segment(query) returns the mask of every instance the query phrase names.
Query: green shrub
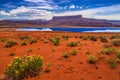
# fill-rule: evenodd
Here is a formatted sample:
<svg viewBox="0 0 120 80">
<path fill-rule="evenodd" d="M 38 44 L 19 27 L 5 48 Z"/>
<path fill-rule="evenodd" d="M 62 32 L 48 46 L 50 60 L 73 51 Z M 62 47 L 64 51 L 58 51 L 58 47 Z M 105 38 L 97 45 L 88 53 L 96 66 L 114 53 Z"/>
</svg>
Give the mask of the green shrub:
<svg viewBox="0 0 120 80">
<path fill-rule="evenodd" d="M 60 40 L 58 39 L 57 39 L 53 41 L 53 44 L 56 46 L 60 44 Z"/>
<path fill-rule="evenodd" d="M 65 40 L 68 40 L 69 36 L 63 36 L 64 41 Z"/>
<path fill-rule="evenodd" d="M 87 40 L 89 37 L 90 36 L 82 36 L 82 40 Z"/>
<path fill-rule="evenodd" d="M 119 47 L 120 45 L 120 39 L 114 39 L 112 40 L 111 41 L 112 45 L 117 46 Z"/>
<path fill-rule="evenodd" d="M 30 44 L 31 44 L 38 42 L 34 39 L 30 39 Z"/>
<path fill-rule="evenodd" d="M 67 46 L 72 47 L 78 46 L 76 45 L 79 43 L 75 42 L 71 42 L 67 43 Z"/>
<path fill-rule="evenodd" d="M 114 68 L 116 66 L 115 62 L 113 58 L 110 58 L 109 60 L 109 64 L 111 68 Z"/>
<path fill-rule="evenodd" d="M 105 48 L 101 50 L 101 54 L 102 53 L 109 55 L 111 53 L 116 52 L 116 49 L 115 48 L 107 47 L 109 48 Z"/>
<path fill-rule="evenodd" d="M 97 37 L 95 36 L 90 36 L 90 40 L 95 41 L 97 41 Z"/>
<path fill-rule="evenodd" d="M 107 38 L 101 36 L 100 39 L 101 42 L 106 43 L 108 42 Z"/>
<path fill-rule="evenodd" d="M 16 54 L 14 52 L 10 52 L 9 55 L 10 56 L 14 56 Z"/>
<path fill-rule="evenodd" d="M 64 58 L 68 58 L 69 56 L 69 54 L 68 53 L 64 53 L 63 56 Z"/>
<path fill-rule="evenodd" d="M 8 48 L 13 46 L 18 44 L 16 43 L 18 42 L 12 41 L 7 41 L 5 45 L 5 47 L 7 47 Z"/>
<path fill-rule="evenodd" d="M 116 39 L 120 38 L 120 36 L 116 35 L 113 35 L 109 38 L 112 39 Z"/>
<path fill-rule="evenodd" d="M 23 41 L 21 45 L 25 46 L 26 45 L 28 44 L 24 41 L 24 43 Z"/>
<path fill-rule="evenodd" d="M 71 53 L 73 56 L 76 55 L 77 55 L 77 51 L 76 50 L 72 50 Z"/>
<path fill-rule="evenodd" d="M 11 64 L 8 65 L 4 72 L 5 76 L 5 80 L 22 80 L 26 77 L 36 76 L 39 72 L 41 68 L 41 67 L 43 64 L 43 57 L 41 56 L 26 56 L 22 58 L 18 57 L 14 58 L 14 59 Z"/>
<path fill-rule="evenodd" d="M 24 36 L 20 37 L 21 40 L 25 40 L 31 38 L 28 36 Z"/>
<path fill-rule="evenodd" d="M 50 41 L 56 46 L 58 46 L 60 43 L 60 38 L 59 37 L 55 37 L 53 40 L 53 38 L 49 38 Z"/>
<path fill-rule="evenodd" d="M 120 59 L 120 52 L 116 52 L 118 53 L 116 54 L 118 59 Z"/>
<path fill-rule="evenodd" d="M 94 64 L 96 62 L 95 57 L 94 55 L 90 55 L 89 57 L 88 55 L 88 63 Z"/>
</svg>

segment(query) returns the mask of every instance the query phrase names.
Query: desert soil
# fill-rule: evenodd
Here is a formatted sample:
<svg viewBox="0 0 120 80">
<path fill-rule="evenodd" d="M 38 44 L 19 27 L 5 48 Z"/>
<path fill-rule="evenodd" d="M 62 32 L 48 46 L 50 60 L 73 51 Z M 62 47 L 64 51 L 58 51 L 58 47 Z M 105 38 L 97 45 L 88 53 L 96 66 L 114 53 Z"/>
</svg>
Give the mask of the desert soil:
<svg viewBox="0 0 120 80">
<path fill-rule="evenodd" d="M 109 43 L 110 41 L 109 37 L 113 35 L 120 35 L 119 33 L 79 33 L 61 32 L 21 32 L 11 31 L 7 31 L 5 32 L 0 32 L 0 77 L 2 78 L 4 73 L 4 69 L 6 68 L 8 64 L 10 64 L 13 59 L 17 56 L 21 57 L 25 55 L 40 55 L 44 57 L 44 66 L 43 64 L 42 69 L 40 72 L 38 76 L 26 79 L 27 80 L 120 80 L 120 65 L 118 62 L 114 69 L 111 69 L 108 63 L 108 59 L 112 57 L 113 58 L 115 58 L 115 53 L 108 55 L 101 53 L 99 53 L 102 48 L 103 48 L 105 44 Z M 92 36 L 90 35 L 97 36 L 105 36 L 108 40 L 108 42 L 106 43 L 102 43 L 99 39 L 96 41 L 87 40 L 83 40 L 79 37 L 82 36 Z M 29 36 L 34 39 L 37 39 L 37 42 L 32 44 L 29 44 L 29 39 L 25 40 L 27 43 L 27 45 L 23 46 L 20 44 L 24 41 L 19 38 L 23 36 Z M 7 39 L 8 39 L 19 42 L 18 43 L 18 44 L 14 46 L 9 48 L 5 48 L 4 46 L 6 42 L 4 41 Z M 57 46 L 53 45 L 53 43 L 47 39 L 50 38 L 56 38 L 54 37 L 59 37 L 60 39 L 60 44 Z M 96 63 L 95 64 L 91 64 L 87 62 L 88 60 L 88 56 L 90 55 L 94 55 L 96 59 Z M 74 42 L 78 42 L 78 44 L 76 47 L 72 47 L 66 46 L 67 43 L 72 41 Z M 73 50 L 75 50 L 77 51 L 77 55 L 74 56 L 69 53 Z M 69 57 L 68 58 L 64 58 L 63 55 L 64 53 L 68 53 L 69 55 Z M 9 56 L 10 51 L 15 53 L 14 56 Z M 64 40 L 63 37 L 63 36 L 67 36 L 69 37 L 68 40 Z M 46 64 L 51 62 L 51 66 L 47 68 Z M 110 46 L 118 49 L 120 49 L 120 47 Z M 87 54 L 87 51 L 89 51 L 89 54 Z M 46 70 L 49 70 L 49 72 L 46 72 Z M 100 60 L 98 59 L 101 58 Z"/>
</svg>

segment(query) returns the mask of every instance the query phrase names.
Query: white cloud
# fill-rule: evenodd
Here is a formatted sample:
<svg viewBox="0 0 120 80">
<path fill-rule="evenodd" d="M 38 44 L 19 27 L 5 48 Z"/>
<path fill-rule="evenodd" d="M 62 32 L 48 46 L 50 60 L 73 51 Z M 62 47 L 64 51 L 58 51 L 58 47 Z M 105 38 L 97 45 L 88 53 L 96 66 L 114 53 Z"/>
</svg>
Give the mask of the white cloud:
<svg viewBox="0 0 120 80">
<path fill-rule="evenodd" d="M 28 8 L 39 9 L 52 10 L 57 10 L 61 7 L 57 6 L 45 5 L 41 6 L 38 6 L 34 7 L 36 6 L 30 7 Z"/>
<path fill-rule="evenodd" d="M 23 1 L 32 2 L 34 4 L 35 3 L 39 5 L 35 6 L 30 6 L 29 8 L 37 9 L 41 9 L 44 10 L 42 9 L 49 10 L 58 10 L 60 7 L 55 4 L 56 3 L 51 0 L 25 0 Z"/>
<path fill-rule="evenodd" d="M 35 9 L 27 8 L 23 6 L 19 7 L 16 9 L 11 10 L 10 12 L 0 11 L 0 19 L 16 19 L 20 20 L 24 19 L 25 20 L 31 20 L 40 19 L 47 20 L 51 20 L 53 17 L 52 13 L 50 11 L 42 10 Z"/>
<path fill-rule="evenodd" d="M 71 5 L 69 8 L 71 9 L 75 8 L 75 5 Z"/>
<path fill-rule="evenodd" d="M 104 7 L 96 8 L 84 10 L 74 11 L 70 11 L 61 13 L 57 13 L 53 15 L 56 16 L 65 16 L 78 15 L 84 15 L 82 16 L 88 18 L 92 18 L 105 19 L 109 19 L 114 20 L 112 19 L 119 20 L 120 20 L 120 15 L 119 17 L 120 13 L 120 5 L 112 5 L 114 6 L 110 6 Z"/>
<path fill-rule="evenodd" d="M 25 1 L 37 3 L 40 2 L 46 2 L 46 0 L 25 0 Z"/>
<path fill-rule="evenodd" d="M 78 8 L 82 9 L 84 7 L 81 6 Z"/>
</svg>

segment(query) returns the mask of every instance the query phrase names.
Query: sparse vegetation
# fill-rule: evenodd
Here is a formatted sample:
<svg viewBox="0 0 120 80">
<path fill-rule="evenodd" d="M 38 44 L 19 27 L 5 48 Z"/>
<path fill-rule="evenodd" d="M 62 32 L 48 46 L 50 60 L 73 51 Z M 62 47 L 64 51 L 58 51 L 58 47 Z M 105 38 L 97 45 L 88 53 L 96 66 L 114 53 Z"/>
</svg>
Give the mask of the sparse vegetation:
<svg viewBox="0 0 120 80">
<path fill-rule="evenodd" d="M 34 56 L 26 56 L 22 58 L 18 57 L 15 57 L 11 64 L 8 65 L 4 72 L 5 76 L 5 80 L 23 80 L 26 76 L 26 78 L 30 76 L 31 77 L 32 76 L 36 76 L 38 74 L 40 70 L 42 65 L 43 65 L 43 57 L 41 56 L 36 56 L 38 57 Z"/>
<path fill-rule="evenodd" d="M 48 69 L 51 65 L 51 63 L 49 62 L 47 63 L 46 64 L 46 65 Z"/>
<path fill-rule="evenodd" d="M 102 36 L 100 37 L 99 37 L 101 42 L 106 43 L 108 42 L 107 38 L 106 38 Z"/>
<path fill-rule="evenodd" d="M 51 38 L 48 39 L 56 46 L 58 46 L 60 43 L 60 38 L 59 37 L 55 37 L 55 39 Z"/>
<path fill-rule="evenodd" d="M 95 57 L 94 55 L 89 55 L 88 58 L 88 63 L 94 64 L 96 62 Z"/>
<path fill-rule="evenodd" d="M 16 54 L 14 52 L 10 52 L 9 55 L 10 56 L 14 56 Z"/>
<path fill-rule="evenodd" d="M 95 36 L 90 36 L 90 40 L 95 41 L 97 41 L 97 37 Z"/>
<path fill-rule="evenodd" d="M 34 39 L 30 39 L 30 44 L 31 44 L 38 42 Z"/>
<path fill-rule="evenodd" d="M 65 40 L 68 40 L 69 36 L 63 36 L 64 41 Z"/>
<path fill-rule="evenodd" d="M 77 51 L 76 50 L 72 50 L 71 53 L 73 56 L 76 55 L 77 55 Z"/>
<path fill-rule="evenodd" d="M 90 50 L 88 50 L 87 49 L 86 54 L 90 54 Z"/>
<path fill-rule="evenodd" d="M 82 36 L 82 40 L 87 40 L 89 37 L 90 36 Z"/>
<path fill-rule="evenodd" d="M 120 52 L 119 50 L 116 54 L 118 59 L 120 59 Z"/>
<path fill-rule="evenodd" d="M 110 58 L 109 60 L 109 64 L 111 68 L 114 68 L 116 66 L 115 62 L 113 58 Z"/>
<path fill-rule="evenodd" d="M 120 36 L 118 35 L 113 35 L 109 38 L 112 39 L 116 39 L 120 38 Z"/>
<path fill-rule="evenodd" d="M 28 49 L 27 53 L 28 52 L 32 52 L 33 50 L 32 49 Z"/>
<path fill-rule="evenodd" d="M 113 46 L 109 43 L 104 43 L 103 46 L 103 48 L 109 48 Z"/>
<path fill-rule="evenodd" d="M 67 43 L 67 46 L 72 47 L 78 46 L 76 45 L 79 43 L 75 42 L 71 42 Z"/>
<path fill-rule="evenodd" d="M 63 56 L 64 58 L 68 58 L 69 56 L 69 54 L 68 53 L 64 53 Z"/>
<path fill-rule="evenodd" d="M 27 44 L 25 41 L 20 44 L 23 46 L 27 45 Z"/>
<path fill-rule="evenodd" d="M 27 36 L 23 36 L 19 38 L 22 40 L 25 40 L 30 38 L 30 37 L 26 35 Z"/>
<path fill-rule="evenodd" d="M 111 40 L 112 45 L 119 47 L 120 45 L 120 39 L 115 39 Z"/>
<path fill-rule="evenodd" d="M 100 51 L 102 53 L 109 55 L 111 53 L 117 52 L 116 51 L 116 49 L 115 48 L 107 47 L 109 48 L 105 48 Z"/>
<path fill-rule="evenodd" d="M 6 42 L 5 47 L 6 47 L 8 48 L 13 46 L 18 44 L 17 43 L 16 41 L 12 41 L 12 39 L 10 42 L 10 40 Z"/>
<path fill-rule="evenodd" d="M 0 38 L 0 42 L 4 42 L 8 40 L 8 38 Z"/>
</svg>

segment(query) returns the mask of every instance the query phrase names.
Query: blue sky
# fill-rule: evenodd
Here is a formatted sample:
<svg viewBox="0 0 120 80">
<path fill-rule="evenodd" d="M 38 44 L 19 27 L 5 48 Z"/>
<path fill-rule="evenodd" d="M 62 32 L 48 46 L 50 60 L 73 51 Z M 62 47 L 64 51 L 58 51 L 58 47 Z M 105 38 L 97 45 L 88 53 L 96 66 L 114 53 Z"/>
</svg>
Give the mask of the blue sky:
<svg viewBox="0 0 120 80">
<path fill-rule="evenodd" d="M 8 19 L 23 19 L 28 20 L 41 19 L 50 20 L 55 16 L 64 16 L 79 15 L 83 15 L 83 17 L 90 18 L 104 19 L 115 20 L 120 20 L 120 0 L 0 0 L 0 20 Z"/>
</svg>

